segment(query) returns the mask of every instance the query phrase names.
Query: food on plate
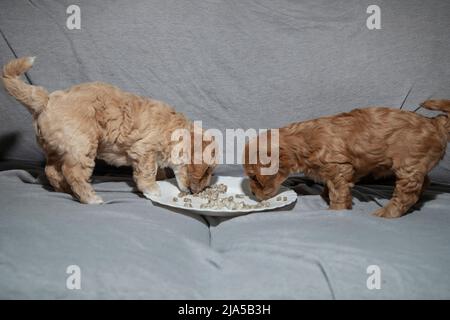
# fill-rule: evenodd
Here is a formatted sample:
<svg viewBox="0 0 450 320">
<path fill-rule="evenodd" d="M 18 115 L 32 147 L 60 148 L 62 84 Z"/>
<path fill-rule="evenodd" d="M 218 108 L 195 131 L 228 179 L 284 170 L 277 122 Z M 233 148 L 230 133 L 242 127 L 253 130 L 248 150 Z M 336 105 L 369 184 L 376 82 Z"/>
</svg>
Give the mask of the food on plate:
<svg viewBox="0 0 450 320">
<path fill-rule="evenodd" d="M 192 208 L 192 199 L 189 197 L 199 198 L 207 201 L 200 204 L 200 209 L 226 209 L 231 210 L 256 209 L 270 207 L 270 202 L 265 200 L 254 204 L 249 204 L 244 201 L 247 197 L 243 194 L 227 195 L 228 187 L 224 184 L 216 184 L 208 187 L 199 193 L 191 195 L 185 192 L 180 192 L 177 197 L 173 197 L 173 202 L 178 202 L 178 198 L 182 198 L 184 203 L 184 207 L 188 208 Z M 287 197 L 282 197 L 287 200 Z"/>
</svg>

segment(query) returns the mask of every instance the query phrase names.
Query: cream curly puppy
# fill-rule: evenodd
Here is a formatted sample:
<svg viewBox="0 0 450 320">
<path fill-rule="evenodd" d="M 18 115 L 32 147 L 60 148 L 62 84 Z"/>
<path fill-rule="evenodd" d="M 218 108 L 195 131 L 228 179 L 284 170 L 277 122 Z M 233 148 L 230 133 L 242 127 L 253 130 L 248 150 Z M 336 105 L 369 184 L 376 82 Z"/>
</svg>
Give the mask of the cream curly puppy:
<svg viewBox="0 0 450 320">
<path fill-rule="evenodd" d="M 47 162 L 45 172 L 51 185 L 58 191 L 71 193 L 83 203 L 98 204 L 103 202 L 89 182 L 94 166 L 96 158 L 104 160 L 108 163 L 117 166 L 133 166 L 133 176 L 138 189 L 146 196 L 161 194 L 156 180 L 158 168 L 172 168 L 176 177 L 179 188 L 184 191 L 199 192 L 209 184 L 214 167 L 212 163 L 180 163 L 172 159 L 172 152 L 177 142 L 172 140 L 172 133 L 178 129 L 189 130 L 192 138 L 198 134 L 193 125 L 185 116 L 163 102 L 125 92 L 109 84 L 98 82 L 80 84 L 63 91 L 59 90 L 49 94 L 44 88 L 25 83 L 18 77 L 32 67 L 34 60 L 33 56 L 12 60 L 3 67 L 3 80 L 6 90 L 20 102 L 27 107 L 33 116 L 33 122 L 38 142 L 45 152 Z M 204 141 L 202 131 L 200 132 L 203 145 L 211 143 Z"/>
</svg>

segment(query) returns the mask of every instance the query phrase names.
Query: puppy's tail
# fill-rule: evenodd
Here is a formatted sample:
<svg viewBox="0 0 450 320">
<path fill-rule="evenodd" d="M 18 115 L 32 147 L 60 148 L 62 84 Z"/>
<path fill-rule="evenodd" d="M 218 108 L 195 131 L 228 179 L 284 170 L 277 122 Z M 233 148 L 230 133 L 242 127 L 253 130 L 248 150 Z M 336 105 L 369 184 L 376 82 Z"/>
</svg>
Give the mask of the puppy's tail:
<svg viewBox="0 0 450 320">
<path fill-rule="evenodd" d="M 422 103 L 421 106 L 422 107 L 430 110 L 441 111 L 447 114 L 445 115 L 441 115 L 435 118 L 439 122 L 444 125 L 448 132 L 449 142 L 450 140 L 450 100 L 427 100 Z"/>
<path fill-rule="evenodd" d="M 46 106 L 49 98 L 47 90 L 42 87 L 28 84 L 23 81 L 20 76 L 32 67 L 35 57 L 24 57 L 22 58 L 12 60 L 3 67 L 3 73 L 2 77 L 5 88 L 9 94 L 16 98 L 20 102 L 27 107 L 30 112 L 34 115 L 38 115 Z"/>
</svg>

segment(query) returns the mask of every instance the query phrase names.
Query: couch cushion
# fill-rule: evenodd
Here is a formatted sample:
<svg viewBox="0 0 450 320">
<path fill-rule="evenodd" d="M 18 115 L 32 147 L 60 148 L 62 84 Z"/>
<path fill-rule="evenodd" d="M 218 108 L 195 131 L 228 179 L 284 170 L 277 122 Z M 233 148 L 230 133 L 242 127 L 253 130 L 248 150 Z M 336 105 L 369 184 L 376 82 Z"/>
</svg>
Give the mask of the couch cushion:
<svg viewBox="0 0 450 320">
<path fill-rule="evenodd" d="M 149 201 L 132 192 L 131 180 L 102 178 L 94 186 L 107 203 L 103 205 L 83 205 L 73 200 L 69 195 L 50 191 L 48 184 L 41 184 L 42 170 L 27 172 L 20 169 L 0 172 L 0 281 L 0 298 L 202 298 L 209 285 L 204 275 L 214 268 L 207 260 L 210 240 L 208 226 L 202 217 L 169 211 L 155 206 Z M 81 268 L 82 290 L 68 290 L 66 286 L 66 270 L 69 265 L 77 265 Z"/>
<path fill-rule="evenodd" d="M 236 274 L 246 277 L 245 285 L 241 285 L 240 277 L 231 277 L 224 283 L 229 290 L 223 297 L 244 297 L 297 298 L 314 297 L 344 299 L 441 299 L 450 297 L 450 259 L 448 255 L 450 236 L 450 215 L 448 209 L 450 201 L 449 186 L 433 186 L 426 193 L 413 212 L 399 219 L 380 219 L 369 214 L 387 201 L 393 191 L 391 186 L 356 186 L 353 192 L 354 200 L 354 210 L 329 211 L 319 194 L 322 188 L 316 185 L 308 187 L 301 180 L 292 184 L 298 191 L 309 195 L 300 196 L 293 210 L 253 214 L 228 220 L 210 218 L 212 245 L 227 261 L 222 272 L 227 275 Z M 374 264 L 380 269 L 381 289 L 368 290 L 367 281 L 373 271 L 366 269 Z M 330 289 L 328 295 L 324 294 L 326 285 Z M 303 266 L 308 262 L 309 268 Z"/>
<path fill-rule="evenodd" d="M 72 298 L 79 299 L 90 298 L 113 299 L 123 298 L 222 299 L 297 299 L 318 298 L 322 299 L 399 298 L 450 298 L 450 286 L 448 246 L 450 242 L 449 186 L 433 185 L 411 213 L 399 219 L 390 220 L 373 217 L 369 213 L 387 201 L 393 189 L 389 186 L 358 185 L 354 190 L 354 211 L 327 211 L 326 204 L 319 195 L 322 187 L 300 178 L 294 178 L 287 181 L 300 195 L 296 204 L 276 211 L 256 213 L 230 219 L 206 217 L 157 206 L 133 192 L 131 180 L 126 177 L 94 177 L 94 187 L 106 201 L 105 205 L 82 205 L 66 194 L 53 192 L 45 180 L 42 169 L 27 166 L 26 170 L 0 171 L 0 294 L 0 298 Z M 81 290 L 66 289 L 67 269 L 71 264 L 81 267 Z M 367 269 L 372 264 L 381 269 L 381 290 L 369 290 L 366 285 L 368 277 Z"/>
</svg>

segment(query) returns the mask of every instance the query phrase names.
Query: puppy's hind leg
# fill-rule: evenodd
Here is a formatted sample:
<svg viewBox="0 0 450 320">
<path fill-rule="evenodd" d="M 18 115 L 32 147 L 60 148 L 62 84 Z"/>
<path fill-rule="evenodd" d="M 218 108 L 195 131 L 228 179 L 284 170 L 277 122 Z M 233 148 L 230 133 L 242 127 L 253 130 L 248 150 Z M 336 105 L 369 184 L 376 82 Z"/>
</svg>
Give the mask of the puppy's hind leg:
<svg viewBox="0 0 450 320">
<path fill-rule="evenodd" d="M 47 159 L 45 169 L 45 173 L 48 180 L 50 184 L 56 192 L 60 192 L 71 193 L 70 187 L 67 183 L 62 173 L 61 164 L 59 160 L 54 156 L 47 155 Z"/>
<path fill-rule="evenodd" d="M 151 196 L 160 196 L 160 190 L 159 186 L 156 182 L 156 178 L 158 169 L 156 159 L 156 155 L 152 152 L 148 152 L 147 154 L 135 160 L 133 164 L 133 177 L 136 183 L 138 190 L 143 193 L 145 197 L 149 198 Z"/>
<path fill-rule="evenodd" d="M 430 186 L 431 182 L 427 174 L 424 178 L 424 183 L 423 181 L 422 187 L 420 193 L 421 196 L 425 191 L 427 187 L 428 188 Z"/>
<path fill-rule="evenodd" d="M 102 204 L 103 200 L 95 192 L 89 181 L 91 177 L 95 164 L 95 152 L 91 151 L 92 152 L 78 152 L 81 154 L 66 154 L 63 159 L 63 162 L 61 167 L 63 175 L 70 187 L 75 197 L 77 197 L 81 203 L 90 204 Z"/>
<path fill-rule="evenodd" d="M 425 174 L 420 172 L 406 169 L 400 169 L 396 174 L 397 179 L 392 198 L 386 206 L 377 210 L 373 214 L 376 216 L 387 218 L 395 218 L 403 216 L 418 200 L 423 191 L 426 187 L 427 179 Z"/>
</svg>

